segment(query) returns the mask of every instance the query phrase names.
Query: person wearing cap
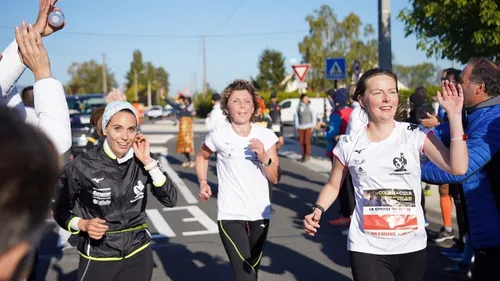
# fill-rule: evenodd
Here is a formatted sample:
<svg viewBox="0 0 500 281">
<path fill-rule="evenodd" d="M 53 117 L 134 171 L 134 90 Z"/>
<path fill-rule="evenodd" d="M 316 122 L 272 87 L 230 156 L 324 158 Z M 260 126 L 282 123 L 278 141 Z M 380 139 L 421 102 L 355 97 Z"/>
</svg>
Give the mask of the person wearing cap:
<svg viewBox="0 0 500 281">
<path fill-rule="evenodd" d="M 92 114 L 102 113 L 101 122 L 101 132 L 106 138 L 102 144 L 80 155 L 66 165 L 60 180 L 60 194 L 53 211 L 55 221 L 63 228 L 74 234 L 79 236 L 77 248 L 80 254 L 78 280 L 150 280 L 152 276 L 153 264 L 152 254 L 150 246 L 151 238 L 146 222 L 147 217 L 145 210 L 147 204 L 148 190 L 166 207 L 175 207 L 177 200 L 177 191 L 157 159 L 151 154 L 149 141 L 141 134 L 137 132 L 139 114 L 130 103 L 123 101 L 115 101 L 108 104 L 103 112 L 99 110 Z M 79 206 L 79 217 L 73 211 L 75 205 Z"/>
<path fill-rule="evenodd" d="M 272 121 L 272 129 L 275 133 L 279 140 L 276 146 L 277 150 L 279 150 L 284 144 L 283 130 L 283 126 L 281 120 L 281 109 L 279 103 L 278 105 L 277 97 L 277 93 L 273 92 L 270 97 L 270 102 L 267 106 L 269 111 L 269 116 L 271 117 Z"/>
<path fill-rule="evenodd" d="M 211 101 L 213 106 L 211 111 L 208 115 L 205 120 L 205 124 L 209 132 L 211 131 L 220 124 L 226 123 L 227 119 L 223 112 L 221 108 L 220 102 L 221 100 L 221 95 L 217 93 L 213 93 Z"/>
</svg>

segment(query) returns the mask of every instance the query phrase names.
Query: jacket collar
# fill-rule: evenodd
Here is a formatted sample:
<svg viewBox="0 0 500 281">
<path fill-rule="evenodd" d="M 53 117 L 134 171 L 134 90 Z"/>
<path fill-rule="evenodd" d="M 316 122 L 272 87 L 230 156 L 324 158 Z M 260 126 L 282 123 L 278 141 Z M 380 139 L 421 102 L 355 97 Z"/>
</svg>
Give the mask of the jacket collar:
<svg viewBox="0 0 500 281">
<path fill-rule="evenodd" d="M 499 96 L 493 97 L 489 99 L 479 103 L 471 106 L 465 107 L 465 110 L 468 112 L 466 113 L 470 113 L 478 109 L 489 107 L 496 105 L 500 105 L 500 94 Z"/>
<path fill-rule="evenodd" d="M 118 158 L 112 151 L 107 141 L 107 139 L 105 139 L 103 146 L 104 153 L 110 158 L 114 160 L 117 160 L 118 164 L 124 163 L 125 162 L 129 160 L 134 157 L 134 152 L 133 148 L 130 148 L 128 152 L 121 158 Z"/>
</svg>

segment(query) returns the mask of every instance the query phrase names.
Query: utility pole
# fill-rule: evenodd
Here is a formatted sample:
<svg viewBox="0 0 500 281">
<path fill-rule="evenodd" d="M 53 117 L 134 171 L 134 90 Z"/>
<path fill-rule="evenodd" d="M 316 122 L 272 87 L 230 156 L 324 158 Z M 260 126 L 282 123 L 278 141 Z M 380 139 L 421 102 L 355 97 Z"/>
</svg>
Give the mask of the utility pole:
<svg viewBox="0 0 500 281">
<path fill-rule="evenodd" d="M 147 87 L 147 98 L 148 108 L 151 108 L 152 104 L 151 87 L 151 82 L 148 78 Z"/>
<path fill-rule="evenodd" d="M 106 70 L 107 72 L 106 60 L 106 56 L 103 52 L 102 57 L 102 68 L 103 90 L 103 94 L 106 94 L 108 90 L 107 83 L 107 75 Z"/>
<path fill-rule="evenodd" d="M 202 37 L 202 42 L 203 60 L 203 97 L 205 97 L 207 93 L 207 83 L 206 66 L 206 51 L 205 36 Z"/>
<path fill-rule="evenodd" d="M 455 68 L 456 64 L 456 59 L 453 59 L 452 62 L 452 68 Z"/>
<path fill-rule="evenodd" d="M 139 100 L 138 95 L 138 74 L 136 69 L 134 67 L 134 91 L 135 89 L 134 101 L 138 101 Z"/>
<path fill-rule="evenodd" d="M 390 17 L 391 11 L 391 0 L 378 0 L 378 46 L 379 66 L 380 68 L 392 71 L 392 58 L 391 35 Z"/>
</svg>

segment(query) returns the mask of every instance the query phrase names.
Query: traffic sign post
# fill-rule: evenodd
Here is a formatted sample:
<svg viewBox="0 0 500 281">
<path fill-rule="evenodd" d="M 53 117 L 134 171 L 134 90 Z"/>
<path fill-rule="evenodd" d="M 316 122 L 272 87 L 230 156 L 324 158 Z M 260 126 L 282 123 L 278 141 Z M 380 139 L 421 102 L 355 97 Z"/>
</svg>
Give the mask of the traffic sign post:
<svg viewBox="0 0 500 281">
<path fill-rule="evenodd" d="M 354 83 L 357 83 L 358 79 L 359 81 L 361 70 L 361 65 L 359 61 L 357 60 L 355 60 L 352 66 L 353 79 L 352 79 Z"/>
<path fill-rule="evenodd" d="M 307 75 L 310 68 L 310 64 L 294 64 L 296 65 L 292 65 L 293 70 L 299 81 L 297 88 L 298 88 L 300 93 L 305 93 L 307 88 L 307 83 L 305 82 L 304 81 Z"/>
</svg>

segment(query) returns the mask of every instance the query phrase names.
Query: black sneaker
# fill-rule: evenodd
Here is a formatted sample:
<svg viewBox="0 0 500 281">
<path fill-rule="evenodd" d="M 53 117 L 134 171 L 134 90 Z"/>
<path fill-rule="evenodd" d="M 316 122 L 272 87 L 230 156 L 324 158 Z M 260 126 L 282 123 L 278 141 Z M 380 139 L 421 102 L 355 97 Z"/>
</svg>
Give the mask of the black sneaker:
<svg viewBox="0 0 500 281">
<path fill-rule="evenodd" d="M 446 228 L 444 227 L 442 227 L 438 234 L 439 235 L 435 238 L 435 242 L 442 242 L 446 240 L 453 240 L 455 237 L 453 229 L 450 231 L 446 230 Z"/>
</svg>

